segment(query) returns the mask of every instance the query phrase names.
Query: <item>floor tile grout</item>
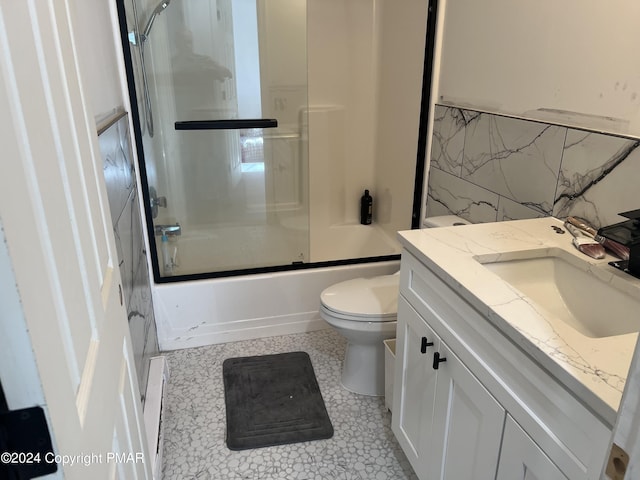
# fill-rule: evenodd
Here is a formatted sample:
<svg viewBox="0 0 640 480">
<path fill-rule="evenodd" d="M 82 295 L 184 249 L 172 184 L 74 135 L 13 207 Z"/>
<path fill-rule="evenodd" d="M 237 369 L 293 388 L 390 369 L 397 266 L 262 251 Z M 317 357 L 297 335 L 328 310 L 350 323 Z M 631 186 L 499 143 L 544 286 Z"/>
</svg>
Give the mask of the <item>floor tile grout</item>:
<svg viewBox="0 0 640 480">
<path fill-rule="evenodd" d="M 200 480 L 412 480 L 417 479 L 390 429 L 391 415 L 385 407 L 383 397 L 368 397 L 350 393 L 340 385 L 341 362 L 346 342 L 331 329 L 313 332 L 237 342 L 166 352 L 170 372 L 164 430 L 163 479 Z M 282 353 L 292 351 L 306 351 L 310 356 L 323 397 L 334 428 L 334 436 L 330 439 L 241 451 L 230 451 L 225 444 L 225 413 L 222 362 L 227 358 L 265 354 Z"/>
</svg>

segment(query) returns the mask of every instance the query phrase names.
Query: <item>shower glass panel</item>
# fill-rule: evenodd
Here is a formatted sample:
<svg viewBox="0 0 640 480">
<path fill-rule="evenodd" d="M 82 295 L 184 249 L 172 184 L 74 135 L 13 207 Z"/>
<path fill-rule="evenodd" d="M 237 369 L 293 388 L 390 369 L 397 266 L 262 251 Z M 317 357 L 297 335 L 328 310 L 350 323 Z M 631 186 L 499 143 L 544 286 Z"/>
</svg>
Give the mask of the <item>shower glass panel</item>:
<svg viewBox="0 0 640 480">
<path fill-rule="evenodd" d="M 144 151 L 145 165 L 157 254 L 157 277 L 161 278 L 289 265 L 309 261 L 309 227 L 307 126 L 306 3 L 298 0 L 181 0 L 165 1 L 125 0 L 124 4 Z"/>
</svg>

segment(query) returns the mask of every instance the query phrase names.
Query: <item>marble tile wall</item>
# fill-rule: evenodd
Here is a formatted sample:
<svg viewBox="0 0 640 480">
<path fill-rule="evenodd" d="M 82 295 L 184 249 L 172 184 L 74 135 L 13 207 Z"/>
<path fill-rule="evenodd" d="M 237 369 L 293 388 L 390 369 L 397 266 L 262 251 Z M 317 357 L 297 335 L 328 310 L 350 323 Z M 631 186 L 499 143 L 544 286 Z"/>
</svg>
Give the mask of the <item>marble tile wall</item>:
<svg viewBox="0 0 640 480">
<path fill-rule="evenodd" d="M 114 230 L 120 270 L 128 316 L 139 386 L 143 402 L 147 383 L 150 357 L 157 355 L 159 351 L 146 257 L 142 219 L 138 201 L 138 194 L 129 133 L 127 115 L 99 135 L 99 142 L 103 163 L 103 169 Z"/>
<path fill-rule="evenodd" d="M 623 221 L 617 213 L 640 208 L 640 198 L 635 194 L 640 173 L 640 143 L 636 140 L 447 106 L 436 105 L 426 208 L 426 216 L 455 214 L 475 223 L 531 218 L 551 215 L 561 218 L 571 215 L 585 218 L 597 227 Z"/>
</svg>

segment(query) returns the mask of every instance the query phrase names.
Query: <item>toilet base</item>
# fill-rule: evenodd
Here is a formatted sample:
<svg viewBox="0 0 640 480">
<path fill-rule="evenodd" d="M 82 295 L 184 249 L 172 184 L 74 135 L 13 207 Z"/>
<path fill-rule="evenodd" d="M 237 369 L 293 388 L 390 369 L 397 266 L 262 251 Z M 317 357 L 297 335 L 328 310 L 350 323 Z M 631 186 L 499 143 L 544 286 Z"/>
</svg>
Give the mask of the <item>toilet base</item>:
<svg viewBox="0 0 640 480">
<path fill-rule="evenodd" d="M 375 344 L 368 344 L 360 345 L 348 343 L 344 359 L 341 381 L 344 388 L 357 394 L 372 396 L 382 396 L 385 392 L 384 369 L 384 347 L 383 340 L 380 340 L 379 345 Z"/>
</svg>

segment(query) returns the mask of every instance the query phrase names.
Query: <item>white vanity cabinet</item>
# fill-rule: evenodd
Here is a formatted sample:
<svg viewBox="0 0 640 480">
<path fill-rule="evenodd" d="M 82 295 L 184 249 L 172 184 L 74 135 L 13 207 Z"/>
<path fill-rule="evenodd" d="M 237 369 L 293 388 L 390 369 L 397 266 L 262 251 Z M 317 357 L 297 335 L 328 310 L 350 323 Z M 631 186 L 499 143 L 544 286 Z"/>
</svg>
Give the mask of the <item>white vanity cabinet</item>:
<svg viewBox="0 0 640 480">
<path fill-rule="evenodd" d="M 394 403 L 394 412 L 392 416 L 394 432 L 402 448 L 416 471 L 426 470 L 427 463 L 428 443 L 432 426 L 432 416 L 434 408 L 437 370 L 432 369 L 428 358 L 440 345 L 440 341 L 430 327 L 415 313 L 401 296 L 398 301 L 398 317 L 403 319 L 402 325 L 398 322 L 394 379 Z M 398 344 L 402 345 L 402 352 L 398 351 Z M 403 387 L 396 389 L 396 382 Z M 398 369 L 400 363 L 402 368 Z"/>
<path fill-rule="evenodd" d="M 449 479 L 597 479 L 608 447 L 610 428 L 484 317 L 406 249 L 402 253 L 396 353 L 392 429 L 420 480 Z M 434 367 L 434 354 L 445 360 Z"/>
<path fill-rule="evenodd" d="M 496 480 L 512 480 L 516 479 L 529 480 L 566 480 L 567 478 L 559 469 L 511 417 L 507 415 L 504 431 L 502 447 Z"/>
<path fill-rule="evenodd" d="M 500 405 L 404 299 L 400 297 L 398 307 L 399 315 L 405 320 L 398 332 L 398 341 L 404 345 L 401 361 L 404 365 L 401 384 L 405 386 L 399 398 L 399 407 L 394 408 L 394 417 L 398 424 L 396 435 L 400 443 L 412 462 L 421 479 L 447 478 L 451 479 L 494 478 L 498 461 L 505 411 Z"/>
</svg>

